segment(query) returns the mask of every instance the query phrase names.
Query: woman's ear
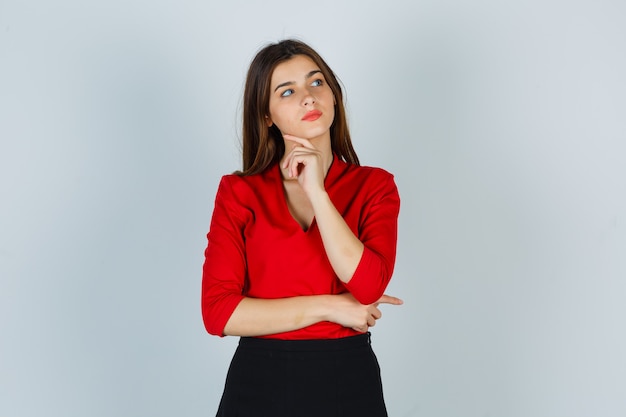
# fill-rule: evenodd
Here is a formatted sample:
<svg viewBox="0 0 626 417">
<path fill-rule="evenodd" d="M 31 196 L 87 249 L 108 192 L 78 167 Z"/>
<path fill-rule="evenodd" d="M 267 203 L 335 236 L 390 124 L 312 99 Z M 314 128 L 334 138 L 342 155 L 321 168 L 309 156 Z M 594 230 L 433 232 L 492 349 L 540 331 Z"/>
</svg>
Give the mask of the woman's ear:
<svg viewBox="0 0 626 417">
<path fill-rule="evenodd" d="M 273 122 L 270 117 L 266 115 L 265 118 L 266 123 L 268 127 L 271 127 L 273 124 Z"/>
</svg>

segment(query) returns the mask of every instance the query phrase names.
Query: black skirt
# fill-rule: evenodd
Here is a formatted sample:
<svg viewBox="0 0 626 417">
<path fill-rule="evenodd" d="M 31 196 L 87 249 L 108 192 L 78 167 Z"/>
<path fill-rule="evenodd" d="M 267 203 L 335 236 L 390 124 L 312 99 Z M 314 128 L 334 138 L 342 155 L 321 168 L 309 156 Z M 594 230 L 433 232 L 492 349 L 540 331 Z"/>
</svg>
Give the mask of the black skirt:
<svg viewBox="0 0 626 417">
<path fill-rule="evenodd" d="M 229 369 L 222 398 L 216 417 L 340 417 L 352 416 L 387 417 L 382 390 L 379 365 L 370 343 L 370 333 L 361 335 L 341 339 L 297 341 L 250 338 L 241 338 Z"/>
</svg>

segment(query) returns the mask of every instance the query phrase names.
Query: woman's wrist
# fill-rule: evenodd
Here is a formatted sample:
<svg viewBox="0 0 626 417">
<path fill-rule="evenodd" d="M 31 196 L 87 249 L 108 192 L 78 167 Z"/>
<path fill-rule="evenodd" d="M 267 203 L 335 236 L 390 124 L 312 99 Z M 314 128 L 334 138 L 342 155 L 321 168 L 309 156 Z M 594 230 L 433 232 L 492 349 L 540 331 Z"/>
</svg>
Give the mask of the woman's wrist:
<svg viewBox="0 0 626 417">
<path fill-rule="evenodd" d="M 327 207 L 332 206 L 332 202 L 328 194 L 324 188 L 321 188 L 311 195 L 308 196 L 316 216 L 324 212 Z"/>
<path fill-rule="evenodd" d="M 332 295 L 319 295 L 315 301 L 315 306 L 316 310 L 314 314 L 318 317 L 320 321 L 327 321 L 332 322 L 333 304 L 333 299 L 336 297 Z"/>
</svg>

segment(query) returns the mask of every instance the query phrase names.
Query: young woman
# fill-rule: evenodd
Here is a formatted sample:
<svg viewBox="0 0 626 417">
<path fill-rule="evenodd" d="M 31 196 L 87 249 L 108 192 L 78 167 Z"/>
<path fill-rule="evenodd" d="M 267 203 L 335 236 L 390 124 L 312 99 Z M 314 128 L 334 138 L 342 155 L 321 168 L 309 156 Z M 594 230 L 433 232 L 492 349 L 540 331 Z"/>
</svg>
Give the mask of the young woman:
<svg viewBox="0 0 626 417">
<path fill-rule="evenodd" d="M 333 72 L 319 55 L 303 42 L 285 40 L 261 49 L 250 64 L 245 87 L 243 111 L 243 171 L 223 177 L 218 188 L 205 257 L 202 287 L 202 313 L 207 332 L 218 336 L 235 335 L 241 338 L 229 370 L 217 416 L 291 417 L 322 416 L 386 416 L 378 363 L 370 345 L 369 329 L 381 316 L 379 303 L 401 305 L 400 299 L 383 294 L 392 274 L 395 262 L 399 197 L 392 175 L 381 169 L 360 166 L 349 136 L 341 88 Z"/>
</svg>

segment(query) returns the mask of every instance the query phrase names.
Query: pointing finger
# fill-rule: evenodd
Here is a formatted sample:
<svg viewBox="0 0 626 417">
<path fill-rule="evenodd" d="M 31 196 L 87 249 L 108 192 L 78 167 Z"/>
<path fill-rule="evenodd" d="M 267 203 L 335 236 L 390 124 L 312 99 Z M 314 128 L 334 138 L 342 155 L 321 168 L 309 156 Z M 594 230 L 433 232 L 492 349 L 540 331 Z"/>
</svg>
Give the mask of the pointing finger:
<svg viewBox="0 0 626 417">
<path fill-rule="evenodd" d="M 399 298 L 391 296 L 385 294 L 375 303 L 378 304 L 383 304 L 402 305 L 404 301 Z"/>
</svg>

